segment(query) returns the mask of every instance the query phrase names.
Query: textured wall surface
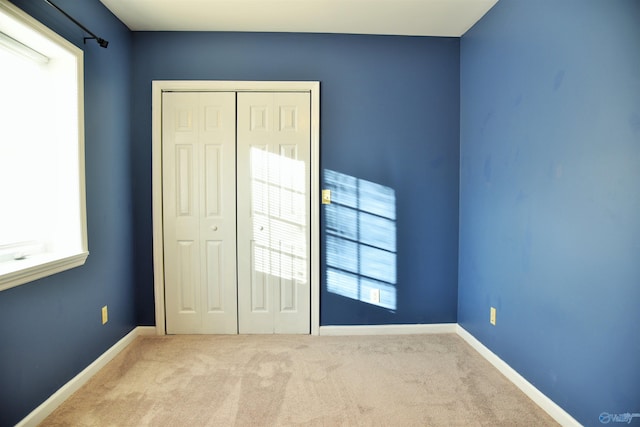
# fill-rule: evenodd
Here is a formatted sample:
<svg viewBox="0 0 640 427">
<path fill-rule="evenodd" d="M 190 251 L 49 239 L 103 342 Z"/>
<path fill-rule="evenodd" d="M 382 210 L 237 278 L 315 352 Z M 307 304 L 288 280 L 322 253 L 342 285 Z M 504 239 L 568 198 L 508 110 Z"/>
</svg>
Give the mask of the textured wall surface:
<svg viewBox="0 0 640 427">
<path fill-rule="evenodd" d="M 600 425 L 600 413 L 640 413 L 640 262 L 640 87 L 640 3 L 636 1 L 578 1 L 544 2 L 501 0 L 461 41 L 461 125 L 459 323 L 559 405 L 585 425 Z M 497 307 L 497 326 L 489 325 L 489 306 Z"/>
</svg>

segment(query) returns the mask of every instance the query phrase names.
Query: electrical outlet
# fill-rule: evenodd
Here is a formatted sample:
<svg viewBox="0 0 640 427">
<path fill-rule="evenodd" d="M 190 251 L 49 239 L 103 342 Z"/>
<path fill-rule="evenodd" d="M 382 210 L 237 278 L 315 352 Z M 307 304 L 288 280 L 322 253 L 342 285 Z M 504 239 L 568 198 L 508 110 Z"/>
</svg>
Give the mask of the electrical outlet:
<svg viewBox="0 0 640 427">
<path fill-rule="evenodd" d="M 107 306 L 103 306 L 105 307 L 102 307 L 102 323 L 103 325 L 107 323 L 108 321 L 108 310 Z"/>
<path fill-rule="evenodd" d="M 380 302 L 380 290 L 378 289 L 370 289 L 370 302 L 375 304 L 379 304 Z"/>
<path fill-rule="evenodd" d="M 490 309 L 490 323 L 495 326 L 496 324 L 496 308 L 492 307 Z"/>
</svg>

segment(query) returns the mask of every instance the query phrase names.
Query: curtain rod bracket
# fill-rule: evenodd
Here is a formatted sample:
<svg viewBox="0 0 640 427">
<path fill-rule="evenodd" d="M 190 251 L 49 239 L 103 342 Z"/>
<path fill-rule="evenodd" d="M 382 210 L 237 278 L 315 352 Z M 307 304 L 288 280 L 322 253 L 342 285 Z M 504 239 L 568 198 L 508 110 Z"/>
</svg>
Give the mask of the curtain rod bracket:
<svg viewBox="0 0 640 427">
<path fill-rule="evenodd" d="M 85 32 L 89 34 L 92 37 L 84 37 L 84 42 L 86 45 L 86 41 L 90 39 L 95 39 L 99 45 L 99 46 L 103 48 L 107 48 L 109 42 L 106 40 L 97 36 L 83 25 L 51 1 L 49 0 L 43 0 L 48 4 L 57 10 L 79 27 Z"/>
<path fill-rule="evenodd" d="M 107 48 L 109 43 L 107 40 L 97 37 L 84 37 L 83 40 L 85 45 L 87 40 L 95 39 L 100 46 L 100 47 Z"/>
</svg>

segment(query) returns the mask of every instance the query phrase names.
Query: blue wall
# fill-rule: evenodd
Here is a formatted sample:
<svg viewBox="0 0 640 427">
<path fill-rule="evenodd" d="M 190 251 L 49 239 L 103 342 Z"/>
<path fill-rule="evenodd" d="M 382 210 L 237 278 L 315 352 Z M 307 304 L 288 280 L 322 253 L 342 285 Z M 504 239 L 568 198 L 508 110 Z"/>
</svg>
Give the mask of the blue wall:
<svg viewBox="0 0 640 427">
<path fill-rule="evenodd" d="M 459 323 L 559 405 L 585 425 L 599 425 L 599 413 L 640 412 L 640 113 L 640 2 L 633 0 L 602 0 L 527 1 L 501 0 L 461 41 L 461 121 Z M 497 307 L 497 326 L 489 325 L 489 306 Z"/>
<path fill-rule="evenodd" d="M 324 274 L 321 299 L 321 325 L 456 322 L 457 283 L 459 120 L 459 39 L 373 36 L 294 34 L 137 32 L 133 34 L 133 53 L 135 60 L 133 76 L 133 170 L 137 278 L 139 285 L 139 323 L 154 324 L 151 219 L 151 81 L 164 79 L 259 80 L 321 80 L 321 167 L 391 188 L 396 191 L 398 271 L 397 279 L 398 307 L 392 311 L 326 292 Z"/>
<path fill-rule="evenodd" d="M 0 426 L 7 426 L 15 424 L 127 333 L 136 325 L 132 260 L 131 201 L 129 161 L 131 36 L 127 28 L 96 0 L 90 1 L 60 0 L 56 2 L 91 30 L 110 41 L 109 49 L 102 49 L 93 40 L 83 46 L 81 31 L 44 2 L 25 0 L 13 2 L 85 51 L 85 137 L 88 234 L 90 255 L 85 265 L 35 282 L 0 292 Z M 103 305 L 109 305 L 109 322 L 102 327 L 100 310 Z"/>
</svg>

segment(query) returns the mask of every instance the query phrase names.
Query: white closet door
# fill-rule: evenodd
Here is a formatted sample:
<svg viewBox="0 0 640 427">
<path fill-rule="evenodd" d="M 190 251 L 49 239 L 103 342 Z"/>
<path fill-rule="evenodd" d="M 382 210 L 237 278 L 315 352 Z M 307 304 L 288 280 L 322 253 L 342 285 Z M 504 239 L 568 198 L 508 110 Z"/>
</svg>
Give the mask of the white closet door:
<svg viewBox="0 0 640 427">
<path fill-rule="evenodd" d="M 196 93 L 175 92 L 163 94 L 163 198 L 165 290 L 167 333 L 237 333 L 236 242 L 236 191 L 235 168 L 236 144 L 235 93 L 207 92 Z"/>
<path fill-rule="evenodd" d="M 310 330 L 309 248 L 310 234 L 310 181 L 310 93 L 238 93 L 238 145 L 237 179 L 238 191 L 238 316 L 240 333 L 295 333 L 308 334 Z"/>
</svg>

